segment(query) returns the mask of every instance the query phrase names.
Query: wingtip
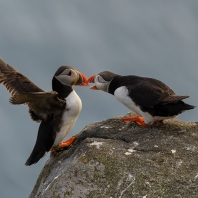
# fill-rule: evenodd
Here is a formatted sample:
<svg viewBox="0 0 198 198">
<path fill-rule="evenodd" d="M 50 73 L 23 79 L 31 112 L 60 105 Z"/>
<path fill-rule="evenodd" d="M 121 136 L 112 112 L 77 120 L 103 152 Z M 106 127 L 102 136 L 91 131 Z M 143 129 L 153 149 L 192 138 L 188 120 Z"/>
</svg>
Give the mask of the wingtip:
<svg viewBox="0 0 198 198">
<path fill-rule="evenodd" d="M 7 63 L 3 60 L 4 59 L 0 57 L 0 61 L 4 63 Z"/>
<path fill-rule="evenodd" d="M 25 165 L 28 166 L 32 165 L 33 164 L 32 159 L 33 158 L 29 157 L 26 162 Z"/>
<path fill-rule="evenodd" d="M 196 108 L 198 106 L 193 106 L 192 104 L 192 109 Z"/>
<path fill-rule="evenodd" d="M 25 164 L 26 166 L 30 166 L 31 164 L 30 165 L 27 161 Z"/>
<path fill-rule="evenodd" d="M 9 103 L 13 105 L 18 105 L 23 103 L 19 103 L 15 97 L 13 96 L 14 97 L 10 97 L 9 102 Z"/>
<path fill-rule="evenodd" d="M 10 97 L 9 102 L 10 104 L 14 104 L 13 99 L 13 97 Z"/>
<path fill-rule="evenodd" d="M 30 157 L 29 157 L 26 162 L 25 165 L 27 166 L 31 166 L 33 164 L 37 163 L 39 160 L 40 159 L 36 160 L 32 158 Z"/>
<path fill-rule="evenodd" d="M 46 152 L 47 152 L 46 149 L 42 150 L 42 148 L 39 152 L 36 150 L 34 150 L 35 148 L 35 146 L 32 152 L 28 159 L 27 160 L 25 164 L 27 166 L 31 166 L 32 164 L 36 164 L 41 158 L 45 156 Z"/>
</svg>

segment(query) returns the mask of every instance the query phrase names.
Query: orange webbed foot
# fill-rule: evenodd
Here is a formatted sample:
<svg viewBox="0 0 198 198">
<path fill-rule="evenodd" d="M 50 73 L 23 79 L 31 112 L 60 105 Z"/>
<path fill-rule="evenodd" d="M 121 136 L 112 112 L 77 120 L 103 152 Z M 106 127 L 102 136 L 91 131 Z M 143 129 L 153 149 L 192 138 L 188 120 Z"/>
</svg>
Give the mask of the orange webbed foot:
<svg viewBox="0 0 198 198">
<path fill-rule="evenodd" d="M 52 152 L 53 151 L 57 151 L 62 150 L 62 149 L 70 146 L 76 139 L 76 137 L 72 136 L 72 137 L 65 141 L 60 143 L 59 146 L 55 147 L 56 148 L 51 148 L 50 151 Z"/>
<path fill-rule="evenodd" d="M 140 116 L 135 116 L 137 117 L 126 117 L 122 118 L 122 121 L 127 122 L 127 121 L 134 122 L 141 126 L 146 127 L 148 127 L 148 124 L 145 124 L 144 119 L 144 118 Z"/>
</svg>

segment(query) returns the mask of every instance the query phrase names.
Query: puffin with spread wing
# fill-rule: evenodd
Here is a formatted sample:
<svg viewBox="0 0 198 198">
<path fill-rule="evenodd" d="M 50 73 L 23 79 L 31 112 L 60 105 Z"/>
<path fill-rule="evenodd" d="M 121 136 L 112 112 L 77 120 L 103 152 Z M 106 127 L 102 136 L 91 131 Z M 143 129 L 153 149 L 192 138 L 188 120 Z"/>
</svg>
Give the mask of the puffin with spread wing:
<svg viewBox="0 0 198 198">
<path fill-rule="evenodd" d="M 72 67 L 68 66 L 61 66 L 56 72 L 53 77 L 52 82 L 52 87 L 53 91 L 45 92 L 28 79 L 27 77 L 20 73 L 0 58 L 0 82 L 5 86 L 12 96 L 10 99 L 11 104 L 26 104 L 29 108 L 29 113 L 32 119 L 37 122 L 41 122 L 39 128 L 36 142 L 32 152 L 26 162 L 26 165 L 31 165 L 38 162 L 45 154 L 47 152 L 51 150 L 57 150 L 68 146 L 73 143 L 76 137 L 72 137 L 66 141 L 61 143 L 61 142 L 66 136 L 74 125 L 81 110 L 82 106 L 81 100 L 72 87 L 74 85 L 84 86 L 88 86 L 87 79 L 84 74 L 76 70 Z"/>
</svg>

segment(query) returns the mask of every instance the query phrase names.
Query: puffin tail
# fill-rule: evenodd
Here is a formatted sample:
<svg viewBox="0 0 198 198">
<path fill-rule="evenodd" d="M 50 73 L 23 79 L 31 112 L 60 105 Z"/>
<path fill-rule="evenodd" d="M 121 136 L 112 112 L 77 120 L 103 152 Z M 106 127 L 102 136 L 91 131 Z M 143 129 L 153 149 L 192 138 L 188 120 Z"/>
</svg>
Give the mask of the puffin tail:
<svg viewBox="0 0 198 198">
<path fill-rule="evenodd" d="M 190 97 L 188 96 L 180 96 L 174 95 L 176 96 L 172 96 L 167 99 L 168 100 L 163 101 L 163 102 L 165 106 L 169 111 L 169 113 L 174 114 L 172 115 L 179 113 L 177 114 L 183 113 L 181 112 L 188 110 L 193 109 L 197 106 L 190 105 L 186 103 L 183 101 L 182 100 Z"/>
<path fill-rule="evenodd" d="M 193 109 L 197 106 L 190 105 L 184 102 L 183 101 L 183 106 L 184 110 L 188 110 Z"/>
<path fill-rule="evenodd" d="M 52 146 L 54 141 L 53 134 L 53 129 L 51 120 L 46 122 L 42 121 L 39 128 L 36 142 L 31 154 L 30 155 L 25 164 L 27 166 L 29 166 L 36 163 L 50 150 Z"/>
<path fill-rule="evenodd" d="M 167 114 L 172 115 L 176 115 L 180 114 L 185 111 L 188 110 L 194 109 L 195 107 L 196 106 L 190 105 L 182 101 L 180 101 L 177 103 L 169 104 L 167 107 L 167 108 L 169 111 L 169 113 Z"/>
<path fill-rule="evenodd" d="M 165 104 L 157 105 L 154 109 L 154 115 L 160 116 L 163 117 L 167 117 L 176 116 L 187 110 L 190 110 L 195 108 L 195 106 L 190 105 L 182 101 L 178 101 L 180 102 Z"/>
</svg>

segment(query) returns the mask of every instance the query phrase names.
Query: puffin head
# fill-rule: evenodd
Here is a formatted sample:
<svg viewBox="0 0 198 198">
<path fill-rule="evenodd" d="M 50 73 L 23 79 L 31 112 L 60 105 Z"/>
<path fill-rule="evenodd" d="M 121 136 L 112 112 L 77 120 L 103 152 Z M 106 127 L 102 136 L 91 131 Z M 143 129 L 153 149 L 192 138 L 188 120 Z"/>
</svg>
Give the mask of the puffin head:
<svg viewBox="0 0 198 198">
<path fill-rule="evenodd" d="M 95 90 L 101 90 L 107 92 L 108 92 L 109 85 L 115 76 L 116 76 L 118 75 L 109 71 L 104 71 L 102 72 L 101 72 L 95 75 L 89 77 L 87 81 L 89 83 L 95 83 L 95 85 L 91 87 L 90 88 L 90 89 Z"/>
<path fill-rule="evenodd" d="M 58 80 L 58 81 L 64 85 L 70 86 L 74 85 L 79 86 L 86 86 L 90 85 L 88 84 L 86 76 L 80 72 L 74 69 L 73 67 L 69 66 L 61 66 L 56 72 L 54 75 L 54 78 Z"/>
</svg>

